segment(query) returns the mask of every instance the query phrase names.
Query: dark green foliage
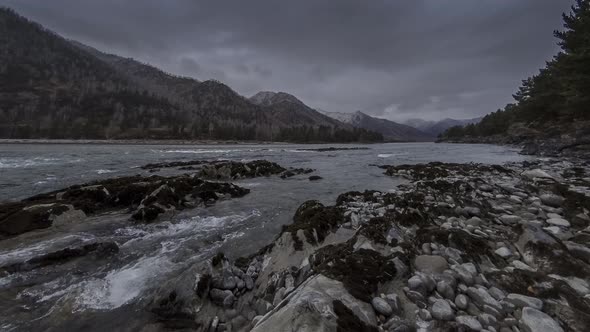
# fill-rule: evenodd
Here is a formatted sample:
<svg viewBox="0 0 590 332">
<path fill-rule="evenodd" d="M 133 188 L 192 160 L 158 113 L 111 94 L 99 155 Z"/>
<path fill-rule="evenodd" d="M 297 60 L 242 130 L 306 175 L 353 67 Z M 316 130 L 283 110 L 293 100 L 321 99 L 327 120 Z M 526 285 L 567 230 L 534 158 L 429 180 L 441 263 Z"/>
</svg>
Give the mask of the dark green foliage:
<svg viewBox="0 0 590 332">
<path fill-rule="evenodd" d="M 225 258 L 225 255 L 222 253 L 224 252 L 219 252 L 213 257 L 211 263 L 213 267 L 217 267 L 218 265 L 222 263 Z"/>
<path fill-rule="evenodd" d="M 334 300 L 333 303 L 334 312 L 338 318 L 337 319 L 337 332 L 377 332 L 378 330 L 376 327 L 366 324 L 361 320 L 345 305 L 339 300 Z"/>
<path fill-rule="evenodd" d="M 513 96 L 516 103 L 507 105 L 504 109 L 487 115 L 479 124 L 462 127 L 452 127 L 442 134 L 440 138 L 452 140 L 467 137 L 483 137 L 503 134 L 509 131 L 510 126 L 516 123 L 539 130 L 544 136 L 557 136 L 571 124 L 577 121 L 590 121 L 590 2 L 586 0 L 577 0 L 570 13 L 563 14 L 564 30 L 554 32 L 561 50 L 539 73 L 522 81 L 522 85 Z M 557 125 L 561 127 L 548 133 L 547 129 Z"/>
<path fill-rule="evenodd" d="M 393 279 L 396 274 L 395 266 L 391 260 L 392 257 L 386 257 L 375 251 L 366 249 L 353 250 L 353 243 L 357 240 L 354 238 L 348 242 L 335 245 L 329 245 L 318 250 L 310 259 L 313 270 L 328 277 L 342 282 L 344 286 L 351 295 L 365 302 L 370 302 L 373 296 L 377 291 L 379 283 L 383 283 Z"/>
<path fill-rule="evenodd" d="M 296 250 L 303 250 L 303 242 L 298 238 L 297 233 L 299 230 L 303 230 L 307 241 L 314 245 L 322 242 L 331 230 L 335 228 L 344 222 L 343 210 L 337 207 L 332 206 L 326 207 L 317 201 L 306 201 L 299 207 L 294 216 L 292 224 L 283 226 L 283 232 L 290 232 L 294 241 L 294 246 Z"/>
</svg>

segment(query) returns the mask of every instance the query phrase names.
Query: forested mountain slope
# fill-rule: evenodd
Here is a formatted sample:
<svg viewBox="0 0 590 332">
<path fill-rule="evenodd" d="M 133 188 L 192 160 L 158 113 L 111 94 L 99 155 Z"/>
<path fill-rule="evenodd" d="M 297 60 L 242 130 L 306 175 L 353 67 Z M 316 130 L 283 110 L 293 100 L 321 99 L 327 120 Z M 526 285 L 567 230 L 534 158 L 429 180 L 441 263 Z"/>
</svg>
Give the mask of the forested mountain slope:
<svg viewBox="0 0 590 332">
<path fill-rule="evenodd" d="M 380 135 L 360 131 L 340 122 L 332 120 L 306 107 L 278 104 L 266 107 L 256 105 L 220 82 L 212 80 L 201 82 L 191 78 L 175 76 L 135 60 L 104 53 L 90 47 L 63 38 L 7 8 L 0 8 L 0 120 L 0 138 L 56 138 L 117 139 L 125 138 L 266 140 L 308 142 L 329 142 L 380 141 Z"/>
</svg>

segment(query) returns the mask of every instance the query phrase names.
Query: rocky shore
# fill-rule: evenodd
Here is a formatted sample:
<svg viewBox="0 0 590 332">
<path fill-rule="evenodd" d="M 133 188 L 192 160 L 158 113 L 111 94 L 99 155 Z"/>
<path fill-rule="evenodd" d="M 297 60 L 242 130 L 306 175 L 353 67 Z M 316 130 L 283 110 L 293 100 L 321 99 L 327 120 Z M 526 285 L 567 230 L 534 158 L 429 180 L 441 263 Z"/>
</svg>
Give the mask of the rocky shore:
<svg viewBox="0 0 590 332">
<path fill-rule="evenodd" d="M 172 214 L 179 210 L 210 205 L 221 199 L 237 198 L 248 194 L 250 190 L 233 184 L 219 181 L 228 181 L 247 177 L 251 178 L 255 177 L 276 175 L 284 178 L 314 172 L 310 169 L 286 169 L 277 164 L 263 160 L 259 160 L 246 163 L 222 161 L 218 162 L 201 161 L 145 165 L 142 169 L 151 170 L 162 168 L 182 166 L 181 170 L 192 172 L 167 177 L 154 175 L 148 176 L 138 175 L 101 180 L 34 196 L 18 202 L 11 202 L 0 204 L 0 240 L 36 230 L 54 227 L 65 227 L 69 224 L 82 222 L 89 216 L 116 211 L 129 214 L 132 222 L 155 222 L 161 214 Z M 198 168 L 185 168 L 197 166 Z"/>
<path fill-rule="evenodd" d="M 339 196 L 335 206 L 325 206 L 315 201 L 304 202 L 295 214 L 292 224 L 286 226 L 276 240 L 252 256 L 230 261 L 220 253 L 212 260 L 191 268 L 161 287 L 148 308 L 153 314 L 153 323 L 144 329 L 176 328 L 203 331 L 524 331 L 588 331 L 590 327 L 590 163 L 580 160 L 548 160 L 496 166 L 434 163 L 419 165 L 382 166 L 388 176 L 406 177 L 410 182 L 387 193 L 373 191 L 345 193 Z"/>
</svg>

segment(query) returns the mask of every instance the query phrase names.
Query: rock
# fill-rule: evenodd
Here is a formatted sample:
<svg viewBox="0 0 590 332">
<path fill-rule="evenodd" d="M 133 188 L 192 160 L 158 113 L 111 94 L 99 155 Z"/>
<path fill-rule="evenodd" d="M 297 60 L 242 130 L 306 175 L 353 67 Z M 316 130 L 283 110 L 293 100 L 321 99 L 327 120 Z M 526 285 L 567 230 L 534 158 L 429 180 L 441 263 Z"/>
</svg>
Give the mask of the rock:
<svg viewBox="0 0 590 332">
<path fill-rule="evenodd" d="M 391 307 L 394 312 L 399 312 L 401 309 L 401 303 L 398 295 L 393 293 L 392 294 L 388 294 L 384 297 L 387 302 Z"/>
<path fill-rule="evenodd" d="M 212 287 L 217 288 L 223 290 L 232 290 L 237 287 L 237 283 L 235 279 L 232 275 L 226 274 L 223 276 L 214 277 L 212 281 Z"/>
<path fill-rule="evenodd" d="M 78 258 L 90 256 L 96 259 L 99 258 L 105 258 L 117 253 L 118 253 L 119 249 L 115 242 L 100 242 L 83 245 L 78 247 L 70 247 L 36 256 L 24 262 L 20 262 L 0 267 L 0 273 L 6 272 L 10 274 L 18 272 L 22 272 L 29 271 L 47 266 L 63 264 L 70 262 Z"/>
<path fill-rule="evenodd" d="M 527 296 L 519 294 L 517 294 L 511 293 L 513 294 L 508 294 L 504 300 L 505 301 L 513 304 L 518 307 L 529 307 L 540 310 L 543 308 L 543 301 L 537 298 Z"/>
<path fill-rule="evenodd" d="M 462 310 L 466 310 L 468 306 L 469 302 L 468 298 L 464 294 L 461 294 L 457 295 L 454 302 L 457 307 Z"/>
<path fill-rule="evenodd" d="M 570 223 L 566 220 L 561 218 L 552 218 L 545 221 L 548 223 L 557 226 L 566 227 L 570 227 Z"/>
<path fill-rule="evenodd" d="M 551 207 L 553 207 L 557 208 L 561 206 L 564 200 L 565 199 L 561 196 L 553 194 L 542 194 L 540 197 L 542 203 Z"/>
<path fill-rule="evenodd" d="M 479 320 L 482 325 L 488 327 L 492 326 L 497 326 L 498 321 L 497 320 L 494 315 L 492 315 L 487 313 L 483 313 L 479 315 Z"/>
<path fill-rule="evenodd" d="M 519 223 L 522 219 L 521 217 L 514 215 L 503 215 L 498 218 L 502 221 L 502 223 L 506 224 L 511 225 Z"/>
<path fill-rule="evenodd" d="M 424 309 L 419 309 L 418 311 L 418 315 L 422 320 L 429 321 L 432 319 L 432 315 L 431 314 L 428 310 Z"/>
<path fill-rule="evenodd" d="M 574 257 L 581 259 L 589 263 L 590 263 L 590 248 L 589 248 L 585 246 L 574 242 L 568 241 L 564 241 L 563 243 L 565 244 L 567 248 Z"/>
<path fill-rule="evenodd" d="M 453 300 L 455 297 L 455 292 L 453 288 L 449 283 L 444 280 L 440 280 L 437 284 L 436 288 L 437 292 L 445 298 L 448 299 Z"/>
<path fill-rule="evenodd" d="M 431 311 L 432 315 L 435 319 L 442 320 L 448 320 L 446 321 L 452 320 L 455 316 L 453 311 L 451 307 L 446 300 L 438 299 L 433 304 L 431 308 Z"/>
<path fill-rule="evenodd" d="M 436 282 L 432 276 L 428 274 L 421 274 L 420 276 L 421 280 L 422 278 L 423 284 L 427 292 L 431 292 L 435 290 L 436 288 Z"/>
<path fill-rule="evenodd" d="M 374 297 L 371 302 L 372 305 L 376 312 L 383 315 L 387 317 L 392 315 L 393 311 L 391 307 L 385 299 L 378 297 Z"/>
<path fill-rule="evenodd" d="M 495 287 L 492 287 L 488 289 L 489 294 L 497 300 L 500 301 L 504 299 L 505 297 L 505 295 L 503 291 Z"/>
<path fill-rule="evenodd" d="M 532 180 L 537 179 L 535 178 L 542 179 L 551 179 L 553 180 L 554 178 L 546 172 L 540 169 L 531 169 L 533 170 L 528 170 L 524 171 L 521 175 Z"/>
<path fill-rule="evenodd" d="M 563 330 L 556 321 L 546 314 L 536 309 L 528 307 L 522 309 L 522 314 L 519 325 L 521 329 L 525 332 L 563 332 Z"/>
<path fill-rule="evenodd" d="M 256 326 L 258 323 L 264 316 L 260 315 L 256 316 L 252 319 L 252 326 Z"/>
<path fill-rule="evenodd" d="M 285 287 L 282 287 L 278 289 L 274 296 L 273 302 L 273 306 L 275 306 L 276 307 L 283 299 L 285 295 L 286 289 Z"/>
<path fill-rule="evenodd" d="M 465 265 L 467 264 L 462 264 L 460 265 L 454 265 L 451 267 L 457 274 L 459 279 L 464 283 L 469 286 L 474 284 L 474 273 L 470 272 L 473 271 Z"/>
<path fill-rule="evenodd" d="M 278 331 L 333 331 L 335 320 L 325 318 L 328 312 L 331 318 L 335 311 L 334 301 L 337 300 L 366 325 L 377 326 L 377 320 L 374 310 L 371 305 L 352 297 L 344 287 L 342 283 L 328 278 L 320 274 L 309 278 L 298 287 L 296 292 L 291 293 L 283 306 L 276 308 L 264 317 L 251 331 L 255 332 Z"/>
<path fill-rule="evenodd" d="M 464 222 L 466 225 L 470 225 L 475 227 L 479 227 L 482 223 L 483 222 L 480 218 L 476 217 L 473 217 Z"/>
<path fill-rule="evenodd" d="M 417 256 L 414 262 L 415 269 L 420 272 L 432 274 L 437 274 L 441 273 L 448 268 L 448 264 L 446 259 L 442 256 L 430 255 L 421 255 Z"/>
<path fill-rule="evenodd" d="M 226 308 L 230 308 L 233 304 L 234 300 L 234 296 L 232 292 L 229 290 L 222 290 L 214 288 L 210 290 L 209 294 L 212 301 L 216 304 L 222 306 Z"/>
<path fill-rule="evenodd" d="M 321 176 L 314 175 L 309 177 L 309 181 L 317 181 L 323 179 Z"/>
<path fill-rule="evenodd" d="M 252 290 L 254 286 L 254 284 L 253 280 L 251 276 L 246 274 L 244 277 L 245 286 L 247 290 Z"/>
<path fill-rule="evenodd" d="M 424 287 L 422 279 L 422 278 L 419 277 L 421 276 L 415 275 L 409 279 L 408 282 L 408 287 L 412 290 L 419 290 L 423 288 Z"/>
<path fill-rule="evenodd" d="M 496 254 L 501 257 L 506 259 L 512 256 L 512 253 L 509 248 L 503 247 L 496 249 L 495 254 Z"/>
<path fill-rule="evenodd" d="M 481 288 L 469 287 L 467 291 L 467 294 L 475 303 L 481 307 L 486 304 L 500 311 L 501 307 L 499 302 L 490 295 L 485 289 Z"/>
<path fill-rule="evenodd" d="M 463 315 L 464 316 L 459 316 L 455 317 L 455 321 L 461 326 L 464 326 L 473 331 L 481 331 L 483 328 L 482 324 L 480 323 L 476 317 Z"/>
</svg>

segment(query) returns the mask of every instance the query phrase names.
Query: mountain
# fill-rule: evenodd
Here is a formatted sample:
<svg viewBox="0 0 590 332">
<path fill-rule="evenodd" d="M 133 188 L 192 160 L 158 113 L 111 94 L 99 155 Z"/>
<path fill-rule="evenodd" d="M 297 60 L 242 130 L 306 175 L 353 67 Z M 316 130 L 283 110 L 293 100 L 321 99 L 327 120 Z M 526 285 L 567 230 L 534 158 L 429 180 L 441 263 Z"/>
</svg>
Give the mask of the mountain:
<svg viewBox="0 0 590 332">
<path fill-rule="evenodd" d="M 136 60 L 105 53 L 77 42 L 65 39 L 7 8 L 0 8 L 0 123 L 0 138 L 56 138 L 119 139 L 127 138 L 263 140 L 306 142 L 328 142 L 379 141 L 380 135 L 359 130 L 315 112 L 292 96 L 277 94 L 271 105 L 265 106 L 255 103 L 240 95 L 223 83 L 213 80 L 204 81 L 172 75 Z"/>
<path fill-rule="evenodd" d="M 312 122 L 324 126 L 339 126 L 346 129 L 353 129 L 354 127 L 345 122 L 339 121 L 319 112 L 312 108 L 304 104 L 301 100 L 290 94 L 283 92 L 260 92 L 248 99 L 252 102 L 268 110 L 277 118 L 294 123 L 301 123 Z"/>
<path fill-rule="evenodd" d="M 431 121 L 420 119 L 411 119 L 404 121 L 404 124 L 415 128 L 427 133 L 433 137 L 437 137 L 448 129 L 452 127 L 459 126 L 466 126 L 466 125 L 478 123 L 483 118 L 479 118 L 465 119 L 456 119 L 446 118 L 442 120 L 438 121 Z"/>
<path fill-rule="evenodd" d="M 325 114 L 336 120 L 346 123 L 348 123 L 355 127 L 377 132 L 382 134 L 385 140 L 390 141 L 433 141 L 434 137 L 415 128 L 384 119 L 372 117 L 364 113 L 358 111 L 354 113 L 325 112 Z"/>
</svg>

